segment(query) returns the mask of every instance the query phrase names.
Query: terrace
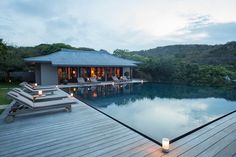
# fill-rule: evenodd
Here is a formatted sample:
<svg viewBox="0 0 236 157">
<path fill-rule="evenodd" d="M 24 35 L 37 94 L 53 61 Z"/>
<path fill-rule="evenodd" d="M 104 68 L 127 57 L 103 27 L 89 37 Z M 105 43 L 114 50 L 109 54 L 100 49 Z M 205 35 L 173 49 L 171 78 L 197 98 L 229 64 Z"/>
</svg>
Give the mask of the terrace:
<svg viewBox="0 0 236 157">
<path fill-rule="evenodd" d="M 2 119 L 6 113 L 7 109 L 1 116 L 0 127 L 0 144 L 5 147 L 0 147 L 0 156 L 156 156 L 234 156 L 236 153 L 236 113 L 234 112 L 212 123 L 189 135 L 170 144 L 170 152 L 167 154 L 162 152 L 161 146 L 149 139 L 99 111 L 78 100 L 78 103 L 72 106 L 72 112 L 68 113 L 61 112 L 60 111 L 35 115 L 21 116 L 13 123 L 9 124 L 5 124 Z"/>
</svg>

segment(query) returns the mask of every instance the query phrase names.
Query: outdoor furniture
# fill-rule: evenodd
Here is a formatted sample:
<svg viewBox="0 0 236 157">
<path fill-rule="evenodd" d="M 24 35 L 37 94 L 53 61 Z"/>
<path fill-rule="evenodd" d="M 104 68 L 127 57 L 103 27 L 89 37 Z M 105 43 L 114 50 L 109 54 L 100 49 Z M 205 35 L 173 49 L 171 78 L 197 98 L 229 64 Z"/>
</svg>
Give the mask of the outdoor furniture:
<svg viewBox="0 0 236 157">
<path fill-rule="evenodd" d="M 56 91 L 59 89 L 55 88 L 51 88 L 39 89 L 35 89 L 30 87 L 26 85 L 24 86 L 23 87 L 24 91 L 26 91 L 34 95 L 38 94 L 39 91 L 43 91 L 41 92 L 47 95 L 48 94 L 53 94 L 55 90 Z"/>
<path fill-rule="evenodd" d="M 96 81 L 98 80 L 94 77 L 91 77 L 90 79 L 91 83 L 102 83 L 100 81 Z"/>
<path fill-rule="evenodd" d="M 116 82 L 121 82 L 116 76 L 112 76 L 113 81 Z"/>
<path fill-rule="evenodd" d="M 122 80 L 125 81 L 130 81 L 126 76 L 122 76 Z"/>
<path fill-rule="evenodd" d="M 41 95 L 43 96 L 35 95 L 31 95 L 28 93 L 19 88 L 15 88 L 11 91 L 13 91 L 30 100 L 34 102 L 45 101 L 54 100 L 63 99 L 61 98 L 66 98 L 69 97 L 65 94 L 57 95 L 56 94 L 50 95 Z"/>
<path fill-rule="evenodd" d="M 55 89 L 55 87 L 51 86 L 33 86 L 26 82 L 23 82 L 19 84 L 20 86 L 24 88 L 26 86 L 32 89 L 38 90 L 51 89 Z"/>
<path fill-rule="evenodd" d="M 13 91 L 9 91 L 7 95 L 12 99 L 16 101 L 11 108 L 8 114 L 5 118 L 5 122 L 9 123 L 14 121 L 16 115 L 22 115 L 28 113 L 43 111 L 48 111 L 54 109 L 64 108 L 69 112 L 71 112 L 71 105 L 77 103 L 76 99 L 72 98 L 66 98 L 58 100 L 47 101 L 43 102 L 34 102 L 28 99 Z"/>
<path fill-rule="evenodd" d="M 80 77 L 78 77 L 77 80 L 78 84 L 86 84 L 88 82 L 85 82 L 84 78 Z"/>
</svg>

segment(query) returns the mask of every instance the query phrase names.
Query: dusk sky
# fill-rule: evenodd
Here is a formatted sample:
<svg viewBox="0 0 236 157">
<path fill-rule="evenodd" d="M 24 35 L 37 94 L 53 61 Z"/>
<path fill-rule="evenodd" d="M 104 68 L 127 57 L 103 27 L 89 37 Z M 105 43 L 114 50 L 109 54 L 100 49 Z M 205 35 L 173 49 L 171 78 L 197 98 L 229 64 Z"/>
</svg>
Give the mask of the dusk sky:
<svg viewBox="0 0 236 157">
<path fill-rule="evenodd" d="M 236 40 L 236 0 L 142 0 L 0 0 L 0 38 L 3 38 L 8 44 L 18 46 L 32 46 L 44 43 L 54 43 L 61 42 L 78 47 L 90 47 L 98 50 L 105 49 L 111 52 L 118 48 L 122 49 L 137 50 L 153 48 L 159 46 L 175 44 L 215 44 L 224 43 L 229 41 Z"/>
</svg>

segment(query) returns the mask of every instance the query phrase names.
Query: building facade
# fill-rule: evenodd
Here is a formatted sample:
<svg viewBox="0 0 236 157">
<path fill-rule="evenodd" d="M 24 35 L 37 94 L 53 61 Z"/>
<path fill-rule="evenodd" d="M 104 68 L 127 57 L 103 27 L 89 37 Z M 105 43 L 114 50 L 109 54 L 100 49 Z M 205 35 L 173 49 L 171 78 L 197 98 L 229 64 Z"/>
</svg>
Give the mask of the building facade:
<svg viewBox="0 0 236 157">
<path fill-rule="evenodd" d="M 66 80 L 70 83 L 76 83 L 78 77 L 82 77 L 86 80 L 91 77 L 95 77 L 98 81 L 108 81 L 112 80 L 112 76 L 116 76 L 119 78 L 122 76 L 127 76 L 128 78 L 132 78 L 132 69 L 137 66 L 138 62 L 120 58 L 112 55 L 105 51 L 87 51 L 66 49 L 62 49 L 59 51 L 48 55 L 35 57 L 25 58 L 25 61 L 35 66 L 35 78 L 37 83 L 43 85 L 54 85 L 63 83 L 64 80 Z"/>
</svg>

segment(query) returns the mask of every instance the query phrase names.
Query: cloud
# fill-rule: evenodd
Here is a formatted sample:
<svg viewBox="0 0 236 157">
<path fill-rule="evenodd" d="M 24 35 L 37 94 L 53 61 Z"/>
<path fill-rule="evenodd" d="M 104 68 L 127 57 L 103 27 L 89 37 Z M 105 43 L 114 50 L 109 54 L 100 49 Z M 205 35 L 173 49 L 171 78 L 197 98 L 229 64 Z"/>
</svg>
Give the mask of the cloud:
<svg viewBox="0 0 236 157">
<path fill-rule="evenodd" d="M 215 44 L 229 41 L 235 39 L 231 33 L 235 34 L 236 16 L 236 11 L 234 7 L 236 5 L 236 1 L 232 0 L 211 0 L 207 1 L 201 0 L 197 1 L 181 0 L 172 0 L 167 2 L 163 0 L 149 0 L 145 1 L 139 0 L 132 0 L 128 1 L 122 0 L 103 0 L 97 1 L 93 0 L 89 1 L 83 0 L 51 0 L 46 2 L 43 0 L 0 0 L 0 7 L 1 11 L 0 18 L 0 38 L 2 38 L 11 44 L 22 46 L 28 46 L 43 43 L 65 42 L 74 46 L 82 46 L 91 47 L 97 49 L 106 49 L 112 51 L 117 48 L 136 50 L 154 47 L 161 45 L 184 43 L 200 43 L 207 44 L 211 43 Z M 214 7 L 211 6 L 214 2 Z"/>
</svg>

